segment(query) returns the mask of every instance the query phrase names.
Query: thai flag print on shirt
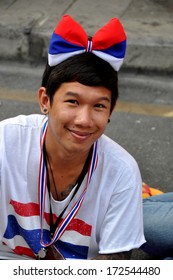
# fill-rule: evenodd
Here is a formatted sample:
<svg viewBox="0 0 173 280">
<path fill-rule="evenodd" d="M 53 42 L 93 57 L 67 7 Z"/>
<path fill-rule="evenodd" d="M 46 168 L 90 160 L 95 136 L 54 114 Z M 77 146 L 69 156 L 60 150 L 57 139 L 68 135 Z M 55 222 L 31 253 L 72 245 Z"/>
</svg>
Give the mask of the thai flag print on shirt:
<svg viewBox="0 0 173 280">
<path fill-rule="evenodd" d="M 26 255 L 35 259 L 41 247 L 40 243 L 41 235 L 40 223 L 39 204 L 33 203 L 29 203 L 25 204 L 11 200 L 9 208 L 9 212 L 7 226 L 3 239 L 5 244 L 9 247 L 12 248 L 15 253 L 21 255 Z M 83 259 L 87 259 L 89 242 L 91 233 L 92 226 L 77 218 L 74 218 L 70 223 L 61 237 L 56 243 L 57 248 L 59 249 L 65 258 Z M 44 240 L 50 241 L 49 223 L 50 219 L 49 214 L 45 212 L 44 235 Z M 53 217 L 56 218 L 56 216 Z"/>
<path fill-rule="evenodd" d="M 54 243 L 62 254 L 67 259 L 87 259 L 89 247 L 92 226 L 76 216 L 78 211 L 79 211 L 85 195 L 85 193 L 97 164 L 97 143 L 96 141 L 91 162 L 88 172 L 87 183 L 83 193 L 77 201 L 70 211 L 62 220 L 57 231 L 55 232 L 55 236 L 51 240 L 50 233 L 50 217 L 49 208 L 50 206 L 49 197 L 47 193 L 47 188 L 39 191 L 39 194 L 43 194 L 43 200 L 41 197 L 38 203 L 29 202 L 25 203 L 22 203 L 18 201 L 11 200 L 8 209 L 7 225 L 3 239 L 3 243 L 13 250 L 16 254 L 28 256 L 35 259 L 40 249 Z M 53 214 L 54 221 L 56 220 L 57 216 Z M 46 131 L 47 123 L 45 123 L 45 133 Z M 42 221 L 39 220 L 42 216 Z M 40 222 L 43 224 L 40 227 Z"/>
</svg>

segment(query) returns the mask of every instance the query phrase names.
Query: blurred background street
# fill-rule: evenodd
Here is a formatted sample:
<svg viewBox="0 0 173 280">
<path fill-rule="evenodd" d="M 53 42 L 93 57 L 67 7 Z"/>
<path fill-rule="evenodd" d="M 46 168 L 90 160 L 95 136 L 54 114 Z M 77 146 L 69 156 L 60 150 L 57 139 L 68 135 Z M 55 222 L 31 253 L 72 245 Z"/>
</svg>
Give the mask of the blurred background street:
<svg viewBox="0 0 173 280">
<path fill-rule="evenodd" d="M 54 28 L 62 15 L 68 13 L 81 23 L 88 34 L 92 35 L 112 17 L 118 17 L 125 28 L 127 35 L 127 52 L 124 64 L 119 73 L 119 91 L 120 97 L 110 123 L 107 128 L 106 133 L 131 153 L 139 164 L 143 181 L 152 187 L 161 189 L 166 192 L 173 190 L 173 30 L 173 0 L 120 0 L 98 1 L 71 0 L 65 1 L 27 0 L 0 0 L 0 120 L 20 114 L 40 113 L 37 101 L 37 90 L 40 85 L 46 59 L 49 40 Z M 142 255 L 138 258 L 147 258 Z"/>
</svg>

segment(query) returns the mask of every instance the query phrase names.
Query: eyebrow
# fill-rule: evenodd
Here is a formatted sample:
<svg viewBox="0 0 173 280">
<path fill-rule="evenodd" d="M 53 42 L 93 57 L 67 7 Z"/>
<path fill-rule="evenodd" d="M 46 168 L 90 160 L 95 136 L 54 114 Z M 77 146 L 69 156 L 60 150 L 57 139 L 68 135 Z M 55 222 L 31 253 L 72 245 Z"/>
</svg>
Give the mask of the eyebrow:
<svg viewBox="0 0 173 280">
<path fill-rule="evenodd" d="M 107 97 L 107 96 L 104 96 L 97 98 L 97 102 L 100 101 L 105 101 L 109 103 L 111 102 L 110 98 Z M 80 97 L 80 95 L 79 94 L 74 92 L 68 91 L 68 93 L 67 91 L 65 95 L 67 96 Z"/>
<path fill-rule="evenodd" d="M 79 95 L 79 94 L 74 92 L 68 91 L 68 93 L 67 91 L 65 95 L 67 96 L 71 96 L 78 97 Z"/>
</svg>

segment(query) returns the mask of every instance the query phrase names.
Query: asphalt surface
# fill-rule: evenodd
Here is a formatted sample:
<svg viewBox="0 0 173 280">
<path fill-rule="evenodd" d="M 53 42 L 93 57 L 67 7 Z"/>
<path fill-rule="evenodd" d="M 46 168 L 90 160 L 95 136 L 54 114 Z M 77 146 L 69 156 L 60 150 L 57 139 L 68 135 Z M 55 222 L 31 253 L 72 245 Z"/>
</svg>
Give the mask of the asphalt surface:
<svg viewBox="0 0 173 280">
<path fill-rule="evenodd" d="M 173 88 L 173 82 L 171 77 L 167 76 L 154 76 L 122 71 L 119 74 L 119 99 L 116 107 L 111 117 L 111 121 L 107 127 L 106 134 L 115 140 L 132 154 L 136 159 L 140 167 L 143 180 L 152 187 L 158 188 L 166 192 L 172 191 L 173 171 L 173 166 L 172 162 L 173 158 L 173 140 L 172 136 L 173 128 L 173 100 L 172 96 Z M 20 114 L 40 113 L 40 111 L 37 100 L 37 90 L 40 85 L 42 75 L 44 67 L 40 65 L 36 67 L 15 63 L 7 65 L 2 63 L 0 71 L 0 120 Z"/>
</svg>

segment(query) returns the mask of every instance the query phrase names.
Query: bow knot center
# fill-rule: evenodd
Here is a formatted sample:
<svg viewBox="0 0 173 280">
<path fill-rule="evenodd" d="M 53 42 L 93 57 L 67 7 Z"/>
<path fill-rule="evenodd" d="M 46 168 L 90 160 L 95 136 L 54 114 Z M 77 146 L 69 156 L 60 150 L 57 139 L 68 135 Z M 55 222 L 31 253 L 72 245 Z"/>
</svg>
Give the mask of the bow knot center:
<svg viewBox="0 0 173 280">
<path fill-rule="evenodd" d="M 92 52 L 92 40 L 90 38 L 88 41 L 87 50 L 85 51 L 89 52 Z"/>
</svg>

